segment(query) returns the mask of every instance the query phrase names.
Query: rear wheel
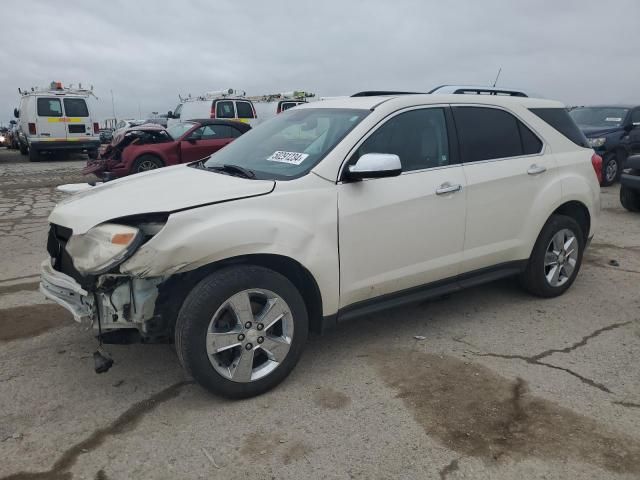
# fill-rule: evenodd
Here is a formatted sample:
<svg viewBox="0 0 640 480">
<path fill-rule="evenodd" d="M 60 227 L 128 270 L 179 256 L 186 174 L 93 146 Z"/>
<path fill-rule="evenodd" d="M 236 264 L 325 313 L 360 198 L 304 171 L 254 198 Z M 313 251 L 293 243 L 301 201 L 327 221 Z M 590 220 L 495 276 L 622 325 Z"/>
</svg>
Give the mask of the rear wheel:
<svg viewBox="0 0 640 480">
<path fill-rule="evenodd" d="M 150 155 L 142 155 L 134 161 L 131 171 L 131 173 L 139 173 L 163 167 L 164 165 L 162 161 L 158 158 L 154 156 Z"/>
<path fill-rule="evenodd" d="M 29 148 L 28 153 L 30 163 L 31 162 L 37 162 L 41 160 L 42 159 L 41 155 L 38 150 L 37 150 L 33 148 Z"/>
<path fill-rule="evenodd" d="M 640 212 L 640 191 L 632 189 L 624 185 L 622 185 L 620 189 L 620 201 L 623 207 L 629 211 L 634 212 Z"/>
<path fill-rule="evenodd" d="M 621 171 L 620 164 L 618 157 L 616 153 L 609 153 L 603 158 L 602 175 L 602 186 L 609 186 L 616 182 L 618 179 Z"/>
<path fill-rule="evenodd" d="M 521 275 L 520 280 L 523 287 L 532 294 L 543 297 L 554 297 L 563 294 L 573 283 L 579 271 L 581 265 L 585 242 L 585 236 L 577 222 L 573 218 L 562 215 L 552 215 L 543 228 L 535 244 L 526 269 Z"/>
<path fill-rule="evenodd" d="M 308 332 L 308 318 L 305 304 L 298 290 L 289 280 L 277 272 L 259 266 L 235 266 L 218 271 L 203 279 L 188 295 L 179 313 L 175 329 L 176 351 L 185 370 L 201 385 L 212 392 L 230 398 L 245 398 L 261 394 L 279 384 L 292 370 L 300 357 L 306 341 Z"/>
</svg>

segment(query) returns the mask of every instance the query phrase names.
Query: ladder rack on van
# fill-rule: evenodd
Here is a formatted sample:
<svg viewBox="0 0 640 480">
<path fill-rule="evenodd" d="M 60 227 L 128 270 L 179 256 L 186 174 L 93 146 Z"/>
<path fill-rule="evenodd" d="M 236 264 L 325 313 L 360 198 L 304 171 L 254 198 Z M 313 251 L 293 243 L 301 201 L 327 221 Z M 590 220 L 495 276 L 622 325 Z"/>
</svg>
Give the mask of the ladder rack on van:
<svg viewBox="0 0 640 480">
<path fill-rule="evenodd" d="M 185 97 L 178 95 L 181 102 L 213 100 L 229 97 L 234 97 L 256 102 L 271 102 L 279 100 L 306 100 L 304 99 L 315 97 L 314 93 L 302 91 L 295 91 L 252 96 L 247 96 L 245 91 L 230 88 L 225 90 L 205 92 L 203 95 L 192 97 L 191 94 Z"/>
<path fill-rule="evenodd" d="M 279 100 L 297 100 L 299 101 L 315 97 L 314 93 L 302 91 L 293 91 L 289 92 L 269 94 L 263 95 L 243 97 L 254 102 L 267 102 L 265 103 L 273 102 Z"/>
<path fill-rule="evenodd" d="M 92 96 L 97 99 L 97 98 L 93 92 L 93 85 L 91 85 L 89 89 L 83 88 L 81 83 L 78 84 L 78 88 L 74 88 L 72 83 L 68 87 L 64 87 L 61 82 L 57 82 L 53 81 L 48 87 L 31 87 L 31 90 L 18 88 L 20 95 L 25 96 L 39 94 L 53 94 L 51 95 L 69 94 L 78 95 L 87 97 Z"/>
</svg>

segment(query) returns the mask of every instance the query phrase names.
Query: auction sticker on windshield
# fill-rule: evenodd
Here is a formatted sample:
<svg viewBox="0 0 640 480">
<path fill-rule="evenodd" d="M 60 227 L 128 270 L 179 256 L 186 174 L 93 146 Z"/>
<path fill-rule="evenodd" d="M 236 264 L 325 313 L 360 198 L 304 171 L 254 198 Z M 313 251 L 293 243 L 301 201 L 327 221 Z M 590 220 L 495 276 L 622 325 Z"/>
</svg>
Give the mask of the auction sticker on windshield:
<svg viewBox="0 0 640 480">
<path fill-rule="evenodd" d="M 309 155 L 304 153 L 294 152 L 280 151 L 276 151 L 265 160 L 284 163 L 296 165 L 300 165 Z"/>
</svg>

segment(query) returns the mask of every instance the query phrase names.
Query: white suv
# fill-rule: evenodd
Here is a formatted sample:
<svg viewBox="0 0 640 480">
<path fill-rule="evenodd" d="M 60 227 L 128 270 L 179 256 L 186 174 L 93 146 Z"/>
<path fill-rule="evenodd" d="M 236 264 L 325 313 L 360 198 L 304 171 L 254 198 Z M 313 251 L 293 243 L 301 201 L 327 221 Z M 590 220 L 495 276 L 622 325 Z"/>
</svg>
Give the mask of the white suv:
<svg viewBox="0 0 640 480">
<path fill-rule="evenodd" d="M 208 159 L 140 174 L 101 185 L 62 201 L 50 215 L 49 258 L 43 263 L 41 291 L 71 311 L 76 320 L 100 327 L 104 341 L 174 341 L 184 368 L 206 389 L 232 398 L 261 394 L 281 382 L 298 362 L 309 330 L 319 332 L 355 316 L 435 296 L 502 277 L 518 274 L 525 289 L 544 298 L 559 295 L 568 289 L 578 274 L 584 250 L 595 229 L 599 212 L 598 160 L 562 105 L 556 102 L 516 97 L 453 95 L 407 95 L 403 96 L 345 98 L 298 106 L 257 127 Z"/>
</svg>

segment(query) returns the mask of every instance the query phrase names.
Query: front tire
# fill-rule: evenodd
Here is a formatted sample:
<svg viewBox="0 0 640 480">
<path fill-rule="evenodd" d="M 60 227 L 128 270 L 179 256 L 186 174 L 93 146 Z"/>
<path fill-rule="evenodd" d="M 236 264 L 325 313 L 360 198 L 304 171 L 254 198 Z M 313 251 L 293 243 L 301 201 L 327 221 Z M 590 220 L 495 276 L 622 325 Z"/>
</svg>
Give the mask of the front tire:
<svg viewBox="0 0 640 480">
<path fill-rule="evenodd" d="M 90 150 L 87 152 L 88 158 L 94 160 L 98 158 L 99 154 L 98 150 Z"/>
<path fill-rule="evenodd" d="M 602 170 L 602 181 L 601 186 L 605 187 L 610 186 L 616 182 L 619 178 L 621 171 L 621 166 L 618 157 L 616 153 L 610 153 L 605 155 L 603 159 Z"/>
<path fill-rule="evenodd" d="M 21 144 L 19 144 L 19 149 L 21 154 L 25 156 L 28 155 L 29 151 L 28 147 L 25 146 Z"/>
<path fill-rule="evenodd" d="M 620 189 L 620 201 L 623 207 L 631 212 L 640 212 L 640 191 L 632 189 L 624 185 L 622 185 Z"/>
<path fill-rule="evenodd" d="M 33 148 L 29 148 L 28 154 L 30 163 L 31 162 L 37 162 L 41 160 L 41 155 L 37 150 Z"/>
<path fill-rule="evenodd" d="M 211 392 L 229 398 L 244 398 L 256 396 L 273 388 L 285 379 L 299 360 L 308 335 L 308 317 L 304 301 L 296 287 L 286 278 L 280 274 L 264 267 L 243 265 L 226 268 L 215 272 L 198 283 L 187 297 L 179 313 L 175 329 L 175 344 L 179 359 L 184 368 L 198 383 Z"/>
<path fill-rule="evenodd" d="M 549 298 L 561 295 L 570 288 L 578 273 L 581 265 L 585 244 L 585 234 L 573 218 L 562 215 L 552 215 L 543 228 L 537 239 L 525 271 L 521 274 L 520 281 L 524 289 L 537 296 Z"/>
</svg>

